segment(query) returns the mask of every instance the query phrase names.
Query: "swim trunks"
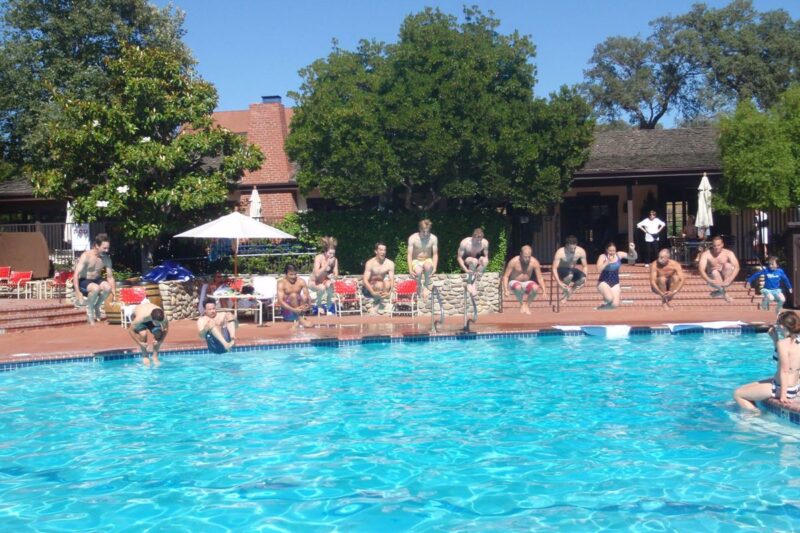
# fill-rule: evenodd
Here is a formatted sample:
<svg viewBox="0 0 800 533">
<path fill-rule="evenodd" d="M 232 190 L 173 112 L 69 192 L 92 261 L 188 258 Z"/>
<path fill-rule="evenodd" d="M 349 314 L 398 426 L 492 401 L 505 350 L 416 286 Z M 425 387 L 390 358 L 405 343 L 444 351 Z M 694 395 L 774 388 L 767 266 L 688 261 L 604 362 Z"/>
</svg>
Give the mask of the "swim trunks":
<svg viewBox="0 0 800 533">
<path fill-rule="evenodd" d="M 147 329 L 156 339 L 164 335 L 161 325 L 157 324 L 151 320 L 147 320 L 149 321 L 142 322 L 134 326 L 132 330 L 136 333 L 139 333 Z"/>
<path fill-rule="evenodd" d="M 429 257 L 425 259 L 421 260 L 418 259 L 412 260 L 412 268 L 415 269 L 419 267 L 424 269 L 424 265 L 427 263 L 430 263 L 432 267 L 432 261 Z"/>
<path fill-rule="evenodd" d="M 218 354 L 222 354 L 228 351 L 212 333 L 208 331 L 205 336 L 207 343 L 209 351 Z M 221 328 L 222 335 L 226 342 L 230 342 L 231 340 L 230 334 L 226 326 L 225 328 Z"/>
<path fill-rule="evenodd" d="M 585 278 L 585 273 L 581 270 L 577 268 L 573 267 L 557 267 L 557 275 L 562 282 L 567 276 L 571 274 L 572 278 L 571 282 L 576 284 L 580 284 Z"/>
<path fill-rule="evenodd" d="M 540 286 L 534 280 L 522 281 L 514 280 L 509 283 L 509 288 L 515 291 L 522 290 L 526 293 L 537 292 L 537 294 L 540 290 Z"/>
<path fill-rule="evenodd" d="M 95 278 L 91 279 L 83 278 L 79 280 L 79 290 L 84 296 L 88 296 L 88 285 L 93 284 L 97 284 L 98 286 L 102 282 L 101 278 Z"/>
</svg>

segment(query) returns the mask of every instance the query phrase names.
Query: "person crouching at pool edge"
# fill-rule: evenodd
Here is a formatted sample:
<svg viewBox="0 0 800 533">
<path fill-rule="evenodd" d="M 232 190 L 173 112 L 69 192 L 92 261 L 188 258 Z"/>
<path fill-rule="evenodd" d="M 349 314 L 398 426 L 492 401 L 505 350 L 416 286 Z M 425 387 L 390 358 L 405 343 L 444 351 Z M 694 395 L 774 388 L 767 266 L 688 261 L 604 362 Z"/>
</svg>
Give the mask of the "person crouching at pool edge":
<svg viewBox="0 0 800 533">
<path fill-rule="evenodd" d="M 297 268 L 293 263 L 289 263 L 285 266 L 284 273 L 284 277 L 279 281 L 277 289 L 279 302 L 283 319 L 287 322 L 292 322 L 292 331 L 299 327 L 306 327 L 311 326 L 304 314 L 310 307 L 310 297 L 307 285 L 303 279 L 298 277 Z"/>
<path fill-rule="evenodd" d="M 239 326 L 233 314 L 229 312 L 218 312 L 215 300 L 207 299 L 204 304 L 204 314 L 199 318 L 197 323 L 199 336 L 206 341 L 208 345 L 208 349 L 214 353 L 220 354 L 229 351 L 234 345 L 236 341 L 236 328 Z"/>
<path fill-rule="evenodd" d="M 145 301 L 134 308 L 129 329 L 128 330 L 131 337 L 141 349 L 144 364 L 149 366 L 151 362 L 148 352 L 148 337 L 147 333 L 149 332 L 153 338 L 152 355 L 152 362 L 155 366 L 159 364 L 158 354 L 160 346 L 164 341 L 168 332 L 168 321 L 165 316 L 163 309 L 147 301 Z"/>
<path fill-rule="evenodd" d="M 783 405 L 789 405 L 797 396 L 800 385 L 800 317 L 792 311 L 786 311 L 779 316 L 774 327 L 769 330 L 774 343 L 775 351 L 773 357 L 777 362 L 777 369 L 772 377 L 740 386 L 734 393 L 734 399 L 741 408 L 756 414 L 761 413 L 755 403 L 770 398 L 775 398 Z"/>
<path fill-rule="evenodd" d="M 605 248 L 605 253 L 598 257 L 596 265 L 598 273 L 598 282 L 597 289 L 603 298 L 604 303 L 594 309 L 601 310 L 608 310 L 617 308 L 620 303 L 620 288 L 619 272 L 622 260 L 626 260 L 629 263 L 634 263 L 637 258 L 635 245 L 632 241 L 629 245 L 629 252 L 618 252 L 614 242 L 609 242 Z"/>
<path fill-rule="evenodd" d="M 546 297 L 540 264 L 538 260 L 532 256 L 532 250 L 531 246 L 526 245 L 521 248 L 520 254 L 509 261 L 503 274 L 502 285 L 504 297 L 508 297 L 512 290 L 520 304 L 520 314 L 530 314 L 530 304 L 540 295 Z"/>
<path fill-rule="evenodd" d="M 745 286 L 749 292 L 752 282 L 761 276 L 765 276 L 764 285 L 761 290 L 762 300 L 759 306 L 761 310 L 768 310 L 772 301 L 776 301 L 776 315 L 781 313 L 785 301 L 785 297 L 780 286 L 782 282 L 786 285 L 790 294 L 792 293 L 793 289 L 792 283 L 782 268 L 778 267 L 778 259 L 774 256 L 769 256 L 768 261 L 767 268 L 756 272 L 750 276 L 745 281 Z"/>
</svg>

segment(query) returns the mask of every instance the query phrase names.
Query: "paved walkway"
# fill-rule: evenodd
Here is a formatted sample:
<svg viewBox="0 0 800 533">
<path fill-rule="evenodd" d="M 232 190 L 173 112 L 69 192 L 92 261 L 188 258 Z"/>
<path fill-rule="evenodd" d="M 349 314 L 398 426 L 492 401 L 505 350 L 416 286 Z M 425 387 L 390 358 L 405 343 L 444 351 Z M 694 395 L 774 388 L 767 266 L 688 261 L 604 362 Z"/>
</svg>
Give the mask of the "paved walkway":
<svg viewBox="0 0 800 533">
<path fill-rule="evenodd" d="M 537 310 L 531 315 L 522 315 L 515 311 L 503 313 L 480 315 L 478 323 L 472 326 L 473 331 L 482 332 L 534 331 L 558 325 L 600 325 L 623 324 L 635 326 L 659 326 L 669 322 L 703 322 L 729 320 L 756 324 L 771 323 L 775 318 L 774 312 L 728 307 L 722 301 L 714 307 L 677 309 L 669 311 L 627 308 L 610 311 L 586 310 L 556 313 Z M 126 330 L 117 325 L 103 323 L 92 326 L 84 325 L 14 332 L 0 335 L 0 362 L 18 361 L 91 354 L 132 349 L 134 345 Z M 279 342 L 301 341 L 318 338 L 350 339 L 376 335 L 401 336 L 411 334 L 429 333 L 431 329 L 430 314 L 415 319 L 378 317 L 311 318 L 314 327 L 292 331 L 289 324 L 278 322 L 273 325 L 259 327 L 245 319 L 238 333 L 239 345 Z M 170 323 L 170 333 L 163 350 L 206 347 L 197 336 L 195 321 L 183 320 Z M 439 330 L 439 334 L 453 334 L 463 327 L 463 318 L 450 317 Z"/>
</svg>

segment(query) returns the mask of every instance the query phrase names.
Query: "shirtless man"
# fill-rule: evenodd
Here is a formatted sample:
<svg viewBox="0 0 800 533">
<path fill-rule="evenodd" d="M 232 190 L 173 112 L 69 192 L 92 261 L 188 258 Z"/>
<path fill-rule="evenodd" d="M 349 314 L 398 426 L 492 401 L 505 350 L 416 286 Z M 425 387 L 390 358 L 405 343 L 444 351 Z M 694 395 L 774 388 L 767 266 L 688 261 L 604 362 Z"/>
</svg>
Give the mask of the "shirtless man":
<svg viewBox="0 0 800 533">
<path fill-rule="evenodd" d="M 215 353 L 219 354 L 227 352 L 234 346 L 236 339 L 236 328 L 238 325 L 232 313 L 228 312 L 217 313 L 216 304 L 214 300 L 209 299 L 204 302 L 204 313 L 198 320 L 197 325 L 200 338 L 207 342 L 209 350 Z"/>
<path fill-rule="evenodd" d="M 438 240 L 436 236 L 431 233 L 432 222 L 428 219 L 424 219 L 419 222 L 419 231 L 409 237 L 407 245 L 407 261 L 410 275 L 418 281 L 418 294 L 421 294 L 423 287 L 429 291 L 431 287 L 430 277 L 436 272 L 438 261 Z M 424 273 L 424 284 L 421 282 Z"/>
<path fill-rule="evenodd" d="M 657 260 L 652 262 L 650 266 L 650 281 L 651 289 L 662 298 L 662 304 L 664 309 L 672 309 L 671 301 L 684 284 L 684 278 L 681 265 L 676 261 L 671 258 L 671 254 L 669 249 L 665 248 L 659 251 Z"/>
<path fill-rule="evenodd" d="M 489 261 L 489 245 L 488 240 L 484 238 L 484 231 L 480 228 L 476 228 L 471 237 L 464 238 L 461 242 L 457 254 L 457 261 L 462 269 L 467 275 L 466 287 L 468 291 L 473 297 L 477 295 L 476 285 L 487 266 Z"/>
<path fill-rule="evenodd" d="M 279 281 L 277 289 L 279 303 L 281 307 L 281 311 L 284 321 L 292 322 L 292 330 L 296 330 L 298 326 L 302 327 L 306 327 L 310 325 L 304 314 L 310 307 L 310 298 L 307 285 L 303 279 L 298 277 L 297 269 L 294 264 L 289 263 L 285 266 L 284 273 L 284 277 Z"/>
<path fill-rule="evenodd" d="M 734 301 L 730 296 L 726 294 L 726 288 L 732 284 L 739 272 L 740 266 L 735 254 L 730 250 L 724 248 L 724 242 L 721 236 L 717 236 L 712 239 L 711 248 L 707 250 L 701 255 L 698 268 L 700 276 L 704 279 L 713 290 L 709 295 L 713 298 L 723 298 L 728 302 Z"/>
<path fill-rule="evenodd" d="M 73 277 L 73 285 L 76 305 L 81 306 L 85 304 L 87 308 L 87 316 L 89 324 L 93 325 L 99 318 L 102 307 L 107 297 L 111 296 L 111 301 L 114 302 L 115 282 L 113 276 L 111 259 L 109 255 L 110 241 L 106 234 L 102 233 L 95 236 L 93 248 L 84 252 L 80 257 L 76 265 Z M 100 276 L 104 267 L 106 271 L 106 281 L 102 280 Z"/>
<path fill-rule="evenodd" d="M 363 285 L 362 292 L 364 296 L 373 300 L 373 304 L 370 314 L 375 314 L 386 311 L 385 304 L 389 299 L 394 285 L 395 266 L 394 262 L 386 258 L 386 245 L 379 241 L 375 246 L 375 256 L 366 262 L 363 278 Z"/>
<path fill-rule="evenodd" d="M 561 300 L 567 301 L 571 295 L 583 287 L 586 281 L 587 263 L 587 256 L 585 250 L 577 245 L 577 238 L 570 234 L 565 240 L 565 245 L 557 250 L 553 259 L 551 271 L 553 278 L 562 290 Z M 582 269 L 578 267 L 578 263 L 582 263 L 583 267 Z"/>
<path fill-rule="evenodd" d="M 511 259 L 506 268 L 502 280 L 504 296 L 509 296 L 509 288 L 514 293 L 520 303 L 520 313 L 525 314 L 530 314 L 529 304 L 540 294 L 545 295 L 544 285 L 539 261 L 532 256 L 532 247 L 525 245 L 518 256 Z M 535 274 L 536 281 L 531 280 Z M 523 299 L 527 293 L 527 300 Z"/>
<path fill-rule="evenodd" d="M 168 322 L 165 316 L 163 309 L 147 301 L 145 301 L 134 308 L 130 326 L 128 330 L 131 337 L 141 349 L 144 364 L 149 366 L 151 362 L 148 353 L 148 337 L 147 333 L 149 332 L 153 338 L 152 355 L 152 361 L 155 366 L 159 364 L 158 354 L 159 349 L 166 337 L 168 332 Z"/>
<path fill-rule="evenodd" d="M 334 292 L 334 284 L 335 278 L 339 276 L 338 267 L 338 262 L 336 255 L 337 240 L 332 237 L 324 237 L 321 239 L 322 245 L 322 253 L 316 256 L 311 278 L 308 284 L 308 288 L 316 294 L 317 313 L 321 315 L 335 312 L 333 300 Z M 326 296 L 327 304 L 323 303 L 323 295 Z"/>
</svg>

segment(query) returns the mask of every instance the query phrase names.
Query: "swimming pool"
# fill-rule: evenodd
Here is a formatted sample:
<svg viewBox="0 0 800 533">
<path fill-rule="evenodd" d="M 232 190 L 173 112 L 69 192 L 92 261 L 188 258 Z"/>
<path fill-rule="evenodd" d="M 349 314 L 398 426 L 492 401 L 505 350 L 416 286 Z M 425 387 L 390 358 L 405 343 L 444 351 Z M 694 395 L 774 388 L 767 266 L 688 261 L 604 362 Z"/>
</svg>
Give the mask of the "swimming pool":
<svg viewBox="0 0 800 533">
<path fill-rule="evenodd" d="M 791 428 L 739 417 L 730 396 L 735 385 L 771 374 L 770 341 L 765 335 L 646 335 L 615 340 L 581 337 L 555 337 L 299 348 L 225 356 L 165 357 L 159 369 L 145 369 L 139 361 L 41 366 L 0 374 L 0 522 L 5 530 L 141 530 L 150 525 L 156 530 L 210 531 L 266 529 L 374 531 L 421 530 L 495 530 L 628 528 L 666 530 L 793 529 L 800 515 L 800 442 Z"/>
</svg>

